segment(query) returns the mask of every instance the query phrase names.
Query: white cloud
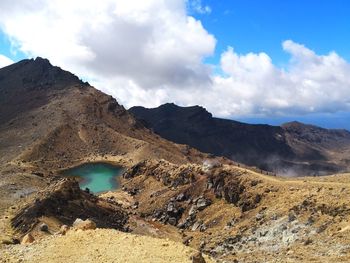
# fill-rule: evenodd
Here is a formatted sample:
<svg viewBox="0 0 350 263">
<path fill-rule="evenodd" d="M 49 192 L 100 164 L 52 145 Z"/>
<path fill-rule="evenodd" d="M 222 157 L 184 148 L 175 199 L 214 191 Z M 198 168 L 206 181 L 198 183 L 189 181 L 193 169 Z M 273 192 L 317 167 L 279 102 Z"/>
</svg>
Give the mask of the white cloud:
<svg viewBox="0 0 350 263">
<path fill-rule="evenodd" d="M 1 54 L 0 55 L 0 68 L 7 66 L 13 63 L 13 61 L 9 58 Z"/>
<path fill-rule="evenodd" d="M 212 72 L 213 65 L 203 63 L 204 58 L 214 53 L 216 39 L 202 27 L 201 22 L 188 15 L 189 4 L 194 12 L 208 13 L 200 1 L 180 0 L 150 0 L 146 1 L 128 0 L 103 0 L 99 1 L 87 0 L 54 0 L 50 1 L 38 0 L 27 1 L 21 0 L 16 1 L 2 0 L 0 4 L 0 27 L 10 39 L 14 47 L 31 56 L 41 56 L 49 58 L 53 64 L 59 65 L 83 77 L 88 77 L 96 87 L 115 96 L 124 106 L 142 105 L 150 107 L 167 102 L 175 102 L 182 105 L 201 104 L 218 116 L 227 117 L 249 115 L 274 115 L 301 114 L 317 112 L 331 112 L 350 110 L 350 64 L 334 52 L 321 56 L 308 48 L 290 40 L 283 42 L 283 49 L 290 54 L 291 60 L 285 68 L 276 67 L 267 53 L 238 54 L 231 46 L 221 56 L 220 68 L 223 74 L 219 75 Z"/>
<path fill-rule="evenodd" d="M 146 1 L 130 0 L 103 0 L 99 1 L 87 0 L 54 0 L 50 1 L 38 0 L 33 1 L 19 0 L 14 4 L 10 1 L 5 0 L 0 2 L 0 25 L 2 29 L 10 38 L 13 44 L 29 56 L 41 56 L 49 58 L 52 62 L 75 72 L 96 79 L 115 79 L 119 81 L 129 80 L 133 83 L 146 89 L 160 87 L 164 85 L 183 87 L 199 83 L 206 83 L 210 82 L 208 66 L 202 63 L 203 58 L 212 54 L 217 40 L 203 28 L 201 22 L 186 14 L 186 3 L 182 0 L 150 0 Z"/>
<path fill-rule="evenodd" d="M 215 115 L 223 117 L 262 116 L 279 116 L 318 113 L 331 113 L 350 110 L 350 64 L 334 52 L 324 55 L 318 55 L 311 50 L 301 45 L 289 40 L 282 43 L 284 50 L 292 56 L 286 68 L 279 68 L 274 65 L 270 57 L 265 53 L 250 53 L 242 55 L 238 54 L 230 47 L 222 54 L 220 66 L 223 75 L 211 75 L 211 83 L 192 86 L 187 86 L 186 90 L 169 86 L 151 90 L 147 90 L 137 87 L 126 91 L 121 97 L 131 104 L 127 106 L 142 105 L 149 107 L 156 106 L 165 102 L 173 102 L 183 105 L 191 105 L 198 104 L 204 106 Z M 128 101 L 128 97 L 134 97 Z"/>
<path fill-rule="evenodd" d="M 201 0 L 187 0 L 187 5 L 190 12 L 193 12 L 201 14 L 210 14 L 212 10 L 211 11 L 211 7 L 207 5 L 203 5 Z"/>
<path fill-rule="evenodd" d="M 283 49 L 291 55 L 290 61 L 286 68 L 279 68 L 273 65 L 271 58 L 266 53 L 239 55 L 232 48 L 228 48 L 221 56 L 221 67 L 226 76 L 213 76 L 213 86 L 208 89 L 208 96 L 213 98 L 210 109 L 217 114 L 223 116 L 260 114 L 270 116 L 275 115 L 304 114 L 318 112 L 333 112 L 345 110 L 350 110 L 350 81 L 348 77 L 350 73 L 350 64 L 334 52 L 324 55 L 319 55 L 304 46 L 287 39 L 283 44 Z M 215 104 L 214 101 L 221 101 Z"/>
</svg>

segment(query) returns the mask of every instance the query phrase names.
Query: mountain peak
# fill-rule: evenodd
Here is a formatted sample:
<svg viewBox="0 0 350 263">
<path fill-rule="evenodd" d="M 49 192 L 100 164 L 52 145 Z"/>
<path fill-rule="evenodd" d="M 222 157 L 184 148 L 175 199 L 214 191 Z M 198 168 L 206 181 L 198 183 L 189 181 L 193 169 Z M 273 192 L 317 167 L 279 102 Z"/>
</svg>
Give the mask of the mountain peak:
<svg viewBox="0 0 350 263">
<path fill-rule="evenodd" d="M 197 120 L 202 119 L 200 120 L 208 119 L 212 118 L 212 114 L 207 111 L 204 107 L 198 105 L 185 107 L 177 105 L 173 103 L 166 103 L 158 107 L 149 109 L 142 107 L 138 106 L 130 108 L 129 111 L 137 115 L 141 115 L 146 112 L 149 113 L 155 117 L 162 118 L 178 118 L 187 119 L 192 118 L 190 119 L 196 118 Z"/>
<path fill-rule="evenodd" d="M 61 89 L 75 85 L 85 85 L 77 76 L 56 66 L 53 66 L 47 58 L 38 57 L 34 59 L 26 59 L 0 69 L 0 85 L 6 89 L 36 90 L 38 89 L 42 90 L 43 89 L 51 90 L 56 89 Z"/>
<path fill-rule="evenodd" d="M 171 111 L 178 114 L 180 113 L 187 115 L 200 115 L 204 117 L 212 117 L 212 114 L 207 111 L 204 107 L 198 105 L 190 106 L 180 106 L 173 103 L 166 103 L 162 105 L 155 109 Z"/>
<path fill-rule="evenodd" d="M 53 67 L 53 66 L 48 59 L 40 57 L 36 57 L 33 61 L 34 63 L 49 67 Z"/>
<path fill-rule="evenodd" d="M 70 89 L 75 86 L 85 87 L 87 84 L 81 81 L 78 77 L 71 73 L 53 65 L 46 59 L 39 57 L 35 59 L 26 59 L 0 69 L 0 121 L 7 121 L 20 113 L 18 112 L 28 111 L 45 103 L 48 98 L 54 94 Z"/>
</svg>

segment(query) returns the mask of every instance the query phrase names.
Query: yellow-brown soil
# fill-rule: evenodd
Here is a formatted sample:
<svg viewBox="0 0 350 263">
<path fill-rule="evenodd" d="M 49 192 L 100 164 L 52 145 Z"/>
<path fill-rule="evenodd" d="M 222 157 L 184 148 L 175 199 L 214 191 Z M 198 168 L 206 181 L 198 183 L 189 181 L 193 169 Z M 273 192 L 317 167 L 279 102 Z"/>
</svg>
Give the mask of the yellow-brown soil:
<svg viewBox="0 0 350 263">
<path fill-rule="evenodd" d="M 21 245 L 9 247 L 2 251 L 2 262 L 13 263 L 17 262 L 32 263 L 60 263 L 64 262 L 85 263 L 105 262 L 108 263 L 137 263 L 141 262 L 148 263 L 181 263 L 192 262 L 191 258 L 196 252 L 194 249 L 187 247 L 180 243 L 168 240 L 130 234 L 125 233 L 109 229 L 95 229 L 97 230 L 77 231 L 71 230 L 64 236 L 55 236 L 49 237 L 39 242 L 35 242 L 29 245 Z M 206 263 L 213 263 L 214 261 L 205 256 Z"/>
</svg>

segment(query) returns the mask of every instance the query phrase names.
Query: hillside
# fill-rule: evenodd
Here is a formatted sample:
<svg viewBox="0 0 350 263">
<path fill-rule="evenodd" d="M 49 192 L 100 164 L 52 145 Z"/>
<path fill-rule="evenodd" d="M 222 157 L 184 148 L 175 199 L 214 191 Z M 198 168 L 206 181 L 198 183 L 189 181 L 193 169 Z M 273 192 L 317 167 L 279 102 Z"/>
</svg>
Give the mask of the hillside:
<svg viewBox="0 0 350 263">
<path fill-rule="evenodd" d="M 329 130 L 296 122 L 288 123 L 281 126 L 261 125 L 253 125 L 230 120 L 215 118 L 203 108 L 198 106 L 186 107 L 180 107 L 174 104 L 165 104 L 155 108 L 149 109 L 142 107 L 132 107 L 129 111 L 146 126 L 161 136 L 176 143 L 187 144 L 203 152 L 226 157 L 239 162 L 281 174 L 290 175 L 322 175 L 347 170 L 350 164 L 349 152 L 350 146 L 350 132 L 343 130 Z"/>
<path fill-rule="evenodd" d="M 202 161 L 204 155 L 183 145 L 177 145 L 161 138 L 148 130 L 111 97 L 83 82 L 74 75 L 57 67 L 52 66 L 48 60 L 40 58 L 24 60 L 4 68 L 0 69 L 0 175 L 1 179 L 0 190 L 0 212 L 5 207 L 10 206 L 14 199 L 18 199 L 22 196 L 36 191 L 47 184 L 43 178 L 51 177 L 59 170 L 70 167 L 88 160 L 98 160 L 111 161 L 126 166 L 148 158 L 163 158 L 176 163 L 184 163 L 190 161 Z"/>
<path fill-rule="evenodd" d="M 139 204 L 134 211 L 151 224 L 158 222 L 167 226 L 180 234 L 183 242 L 212 256 L 220 262 L 350 262 L 349 234 L 350 226 L 350 174 L 319 177 L 285 178 L 264 175 L 233 165 L 218 165 L 210 167 L 193 164 L 180 166 L 163 161 L 158 162 L 148 161 L 137 165 L 126 172 L 123 180 L 125 189 L 139 189 L 133 200 Z"/>
</svg>

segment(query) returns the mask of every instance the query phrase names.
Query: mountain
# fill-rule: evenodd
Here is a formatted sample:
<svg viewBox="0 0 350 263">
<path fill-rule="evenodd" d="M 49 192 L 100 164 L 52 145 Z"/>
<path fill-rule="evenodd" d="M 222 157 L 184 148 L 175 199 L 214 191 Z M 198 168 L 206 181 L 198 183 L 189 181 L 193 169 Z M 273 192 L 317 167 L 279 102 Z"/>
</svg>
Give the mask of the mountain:
<svg viewBox="0 0 350 263">
<path fill-rule="evenodd" d="M 350 132 L 343 130 L 329 130 L 296 122 L 287 123 L 281 126 L 261 125 L 248 124 L 231 120 L 216 118 L 201 106 L 182 107 L 169 103 L 155 108 L 148 109 L 143 107 L 133 107 L 128 110 L 146 126 L 161 136 L 176 143 L 187 144 L 201 151 L 220 156 L 224 156 L 238 162 L 283 174 L 297 174 L 301 175 L 312 174 L 326 174 L 345 170 L 349 168 L 350 162 Z"/>
<path fill-rule="evenodd" d="M 102 160 L 118 162 L 127 165 L 149 158 L 162 158 L 177 163 L 200 160 L 206 156 L 186 146 L 175 144 L 163 139 L 146 128 L 130 114 L 113 98 L 94 88 L 71 73 L 51 65 L 47 59 L 27 59 L 0 69 L 0 173 L 1 177 L 0 192 L 0 212 L 3 205 L 12 203 L 14 197 L 18 199 L 23 193 L 30 193 L 44 184 L 37 175 L 48 176 L 54 174 L 57 170 L 67 168 L 78 164 L 85 160 Z M 16 187 L 10 186 L 15 183 L 20 185 Z"/>
</svg>

